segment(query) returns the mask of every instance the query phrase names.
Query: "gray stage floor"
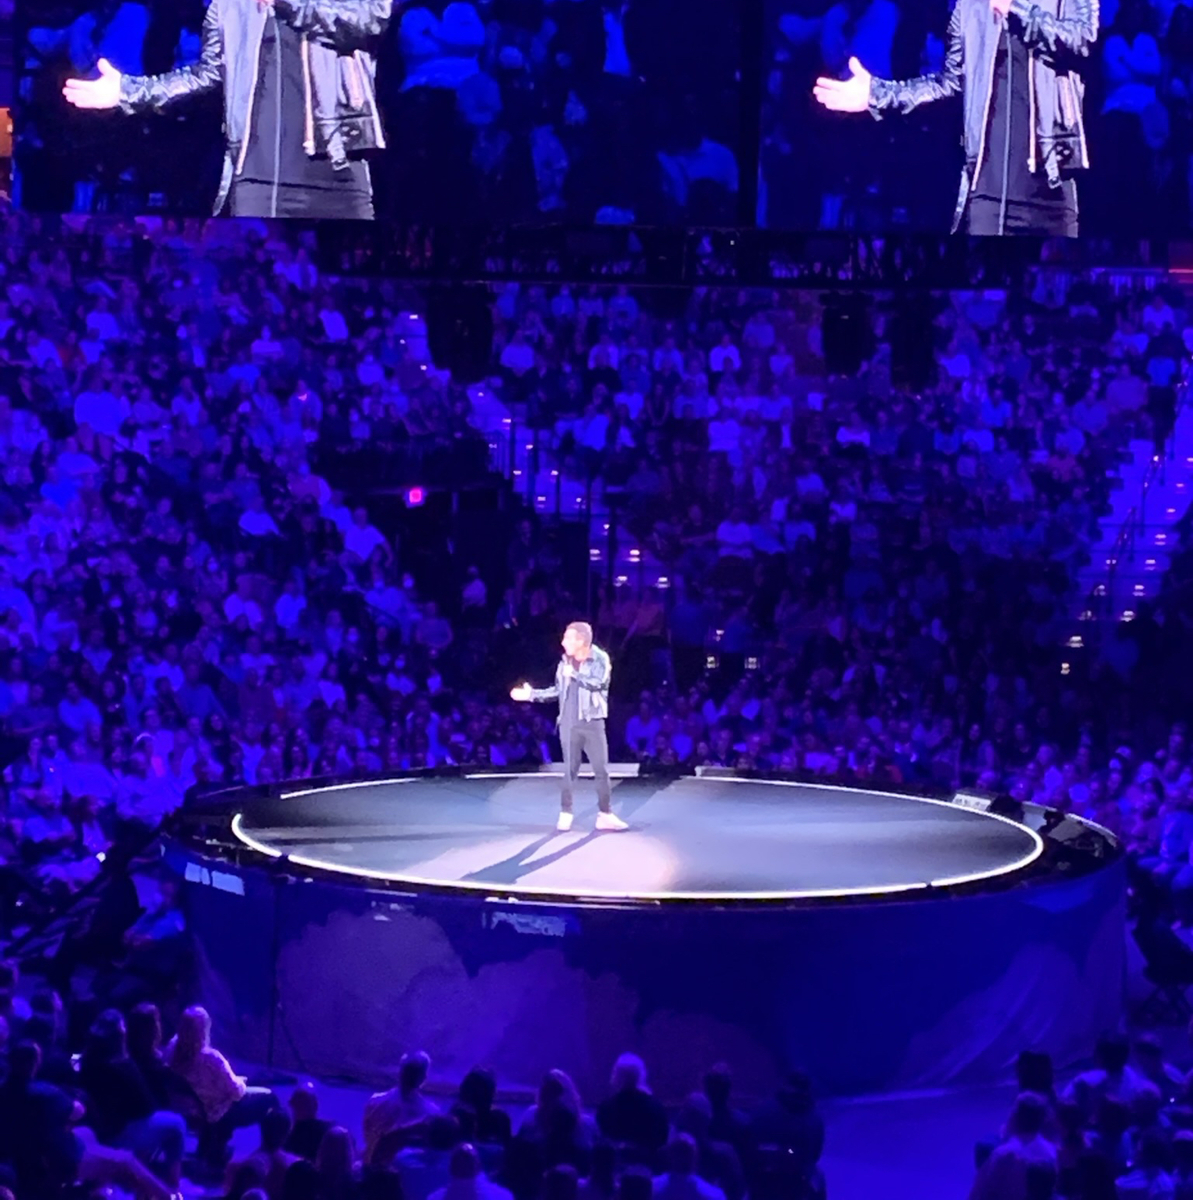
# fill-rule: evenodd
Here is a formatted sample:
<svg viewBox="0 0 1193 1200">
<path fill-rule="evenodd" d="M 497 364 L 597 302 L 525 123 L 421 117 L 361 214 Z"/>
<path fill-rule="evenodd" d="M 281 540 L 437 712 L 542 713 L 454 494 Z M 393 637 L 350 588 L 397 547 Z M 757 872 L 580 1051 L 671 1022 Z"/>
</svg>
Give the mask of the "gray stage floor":
<svg viewBox="0 0 1193 1200">
<path fill-rule="evenodd" d="M 710 778 L 614 780 L 614 808 L 632 827 L 624 833 L 595 833 L 596 800 L 591 779 L 579 781 L 575 825 L 570 834 L 555 833 L 560 778 L 540 773 L 514 777 L 478 776 L 350 785 L 252 803 L 237 821 L 238 834 L 251 844 L 313 863 L 367 876 L 555 896 L 661 898 L 777 898 L 783 895 L 874 894 L 995 875 L 1022 867 L 1039 853 L 1039 839 L 1021 826 L 960 807 L 850 789 Z"/>
</svg>

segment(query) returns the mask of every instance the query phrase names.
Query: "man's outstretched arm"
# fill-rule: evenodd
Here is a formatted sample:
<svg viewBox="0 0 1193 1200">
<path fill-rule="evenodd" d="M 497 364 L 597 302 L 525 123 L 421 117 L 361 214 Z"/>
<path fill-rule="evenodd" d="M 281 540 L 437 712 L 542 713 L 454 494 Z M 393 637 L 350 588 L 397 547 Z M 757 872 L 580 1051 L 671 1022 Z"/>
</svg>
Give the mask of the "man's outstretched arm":
<svg viewBox="0 0 1193 1200">
<path fill-rule="evenodd" d="M 1010 0 L 1009 12 L 1020 32 L 1024 42 L 1029 48 L 1047 56 L 1058 57 L 1069 55 L 1084 58 L 1088 56 L 1098 36 L 1099 18 L 1099 0 L 1076 0 L 1072 14 L 1064 17 L 1055 16 L 1045 11 L 1033 0 Z"/>
<path fill-rule="evenodd" d="M 946 36 L 946 53 L 941 71 L 901 81 L 871 79 L 869 110 L 876 118 L 891 110 L 908 113 L 922 104 L 960 94 L 964 83 L 964 58 L 959 4 L 954 6 Z"/>
<path fill-rule="evenodd" d="M 351 50 L 384 33 L 392 16 L 393 0 L 273 0 L 273 7 L 293 28 L 337 49 Z"/>
<path fill-rule="evenodd" d="M 212 0 L 205 15 L 202 30 L 201 54 L 198 61 L 191 65 L 155 76 L 122 76 L 120 82 L 119 107 L 126 113 L 153 111 L 171 104 L 221 87 L 223 76 L 223 53 L 219 22 L 219 7 L 227 0 Z"/>
<path fill-rule="evenodd" d="M 560 688 L 557 680 L 551 686 L 544 688 L 528 688 L 529 694 L 526 699 L 536 702 L 547 702 L 558 698 L 560 694 Z"/>
</svg>

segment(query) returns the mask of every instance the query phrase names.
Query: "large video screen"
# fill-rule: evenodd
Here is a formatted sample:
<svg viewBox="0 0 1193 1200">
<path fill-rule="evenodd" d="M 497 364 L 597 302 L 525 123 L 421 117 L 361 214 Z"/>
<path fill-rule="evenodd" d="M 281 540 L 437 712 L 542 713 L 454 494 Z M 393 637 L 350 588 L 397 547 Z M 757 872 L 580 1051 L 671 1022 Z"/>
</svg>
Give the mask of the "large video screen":
<svg viewBox="0 0 1193 1200">
<path fill-rule="evenodd" d="M 760 225 L 776 228 L 1059 236 L 1173 235 L 1190 229 L 1190 183 L 1193 148 L 1193 7 L 1157 0 L 773 0 L 766 0 L 758 214 Z"/>
<path fill-rule="evenodd" d="M 740 7 L 728 0 L 432 0 L 403 5 L 387 0 L 37 0 L 20 46 L 23 67 L 17 116 L 17 204 L 34 211 L 145 212 L 478 223 L 733 224 L 738 219 Z"/>
</svg>

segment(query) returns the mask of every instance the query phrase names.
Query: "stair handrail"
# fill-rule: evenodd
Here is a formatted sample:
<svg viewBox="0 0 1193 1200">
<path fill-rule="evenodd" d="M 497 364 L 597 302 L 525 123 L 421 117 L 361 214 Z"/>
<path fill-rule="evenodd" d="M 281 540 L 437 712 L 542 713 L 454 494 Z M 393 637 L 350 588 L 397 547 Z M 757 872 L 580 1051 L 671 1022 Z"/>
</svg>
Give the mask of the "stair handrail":
<svg viewBox="0 0 1193 1200">
<path fill-rule="evenodd" d="M 1157 479 L 1164 480 L 1167 462 L 1175 459 L 1176 447 L 1175 432 L 1177 423 L 1188 399 L 1190 376 L 1189 364 L 1186 359 L 1181 365 L 1181 375 L 1176 390 L 1176 401 L 1173 424 L 1159 453 L 1154 453 L 1145 473 L 1136 503 L 1131 506 L 1108 554 L 1104 581 L 1094 585 L 1087 597 L 1082 614 L 1083 619 L 1095 619 L 1099 616 L 1113 616 L 1116 611 L 1114 601 L 1114 584 L 1119 561 L 1125 555 L 1129 560 L 1134 557 L 1137 537 L 1146 525 L 1146 502 L 1150 489 Z"/>
</svg>

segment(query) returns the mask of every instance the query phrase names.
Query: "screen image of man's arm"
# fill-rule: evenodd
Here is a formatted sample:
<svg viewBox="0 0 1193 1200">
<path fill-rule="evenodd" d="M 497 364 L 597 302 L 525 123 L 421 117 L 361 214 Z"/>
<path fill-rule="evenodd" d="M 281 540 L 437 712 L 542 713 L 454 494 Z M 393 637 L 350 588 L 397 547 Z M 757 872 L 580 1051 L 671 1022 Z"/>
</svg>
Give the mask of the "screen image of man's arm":
<svg viewBox="0 0 1193 1200">
<path fill-rule="evenodd" d="M 964 83 L 964 58 L 961 25 L 961 4 L 956 4 L 953 9 L 946 36 L 946 49 L 942 70 L 910 79 L 898 81 L 875 78 L 871 79 L 869 111 L 877 118 L 889 111 L 908 113 L 920 105 L 959 94 Z"/>
<path fill-rule="evenodd" d="M 121 76 L 119 106 L 123 112 L 132 113 L 156 110 L 178 101 L 212 91 L 222 86 L 223 72 L 223 54 L 219 20 L 219 6 L 228 0 L 212 0 L 206 12 L 202 28 L 200 58 L 193 64 L 154 76 Z"/>
<path fill-rule="evenodd" d="M 1053 57 L 1074 56 L 1083 58 L 1088 56 L 1098 36 L 1099 18 L 1099 0 L 1072 0 L 1072 14 L 1061 17 L 1052 15 L 1030 0 L 1011 0 L 1010 14 L 1025 44 L 1032 50 Z"/>
<path fill-rule="evenodd" d="M 392 16 L 393 0 L 274 0 L 273 8 L 292 28 L 320 42 L 341 50 L 351 50 L 384 33 Z"/>
</svg>

